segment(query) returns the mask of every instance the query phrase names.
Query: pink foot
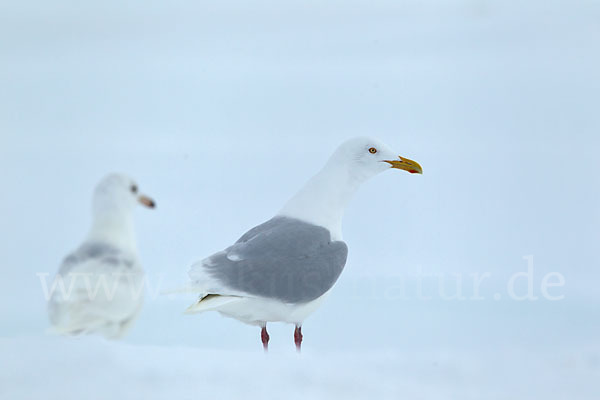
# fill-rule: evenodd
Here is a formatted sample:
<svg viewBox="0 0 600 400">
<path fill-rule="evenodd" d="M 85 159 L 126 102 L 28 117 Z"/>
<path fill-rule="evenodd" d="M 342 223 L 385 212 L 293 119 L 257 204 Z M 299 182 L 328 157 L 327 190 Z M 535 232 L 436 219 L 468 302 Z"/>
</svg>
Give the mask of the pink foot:
<svg viewBox="0 0 600 400">
<path fill-rule="evenodd" d="M 296 347 L 297 351 L 300 352 L 301 350 L 301 345 L 303 337 L 301 330 L 301 326 L 297 326 L 295 327 L 294 336 L 294 340 Z"/>
<path fill-rule="evenodd" d="M 268 351 L 268 344 L 270 337 L 268 333 L 265 325 L 261 330 L 261 339 L 265 352 Z"/>
</svg>

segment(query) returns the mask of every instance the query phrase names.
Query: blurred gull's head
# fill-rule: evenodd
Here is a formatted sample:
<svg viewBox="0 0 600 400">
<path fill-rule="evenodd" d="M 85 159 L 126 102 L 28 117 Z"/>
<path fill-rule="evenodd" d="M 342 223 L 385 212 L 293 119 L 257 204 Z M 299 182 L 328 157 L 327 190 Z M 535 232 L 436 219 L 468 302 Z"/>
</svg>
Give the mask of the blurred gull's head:
<svg viewBox="0 0 600 400">
<path fill-rule="evenodd" d="M 102 179 L 95 188 L 93 199 L 93 210 L 95 215 L 109 213 L 116 213 L 123 214 L 131 212 L 135 205 L 139 203 L 149 208 L 155 208 L 155 202 L 147 196 L 138 193 L 138 186 L 132 179 L 125 175 L 113 173 Z"/>
</svg>

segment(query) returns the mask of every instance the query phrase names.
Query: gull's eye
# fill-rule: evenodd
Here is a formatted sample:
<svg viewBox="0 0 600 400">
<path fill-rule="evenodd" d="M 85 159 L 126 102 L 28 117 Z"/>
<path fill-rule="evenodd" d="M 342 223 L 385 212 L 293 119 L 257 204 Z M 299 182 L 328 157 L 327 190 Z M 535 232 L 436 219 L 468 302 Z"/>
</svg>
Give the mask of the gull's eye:
<svg viewBox="0 0 600 400">
<path fill-rule="evenodd" d="M 377 149 L 373 147 L 370 147 L 368 151 L 372 154 L 373 154 L 377 153 Z"/>
<path fill-rule="evenodd" d="M 137 185 L 133 184 L 132 184 L 130 188 L 131 192 L 135 194 L 137 193 L 138 189 Z"/>
</svg>

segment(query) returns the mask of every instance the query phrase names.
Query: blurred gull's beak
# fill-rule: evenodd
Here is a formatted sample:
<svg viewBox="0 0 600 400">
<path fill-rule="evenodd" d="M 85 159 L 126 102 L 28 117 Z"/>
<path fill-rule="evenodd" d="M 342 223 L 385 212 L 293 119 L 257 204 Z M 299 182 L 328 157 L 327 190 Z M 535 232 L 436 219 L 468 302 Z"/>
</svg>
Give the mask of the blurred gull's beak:
<svg viewBox="0 0 600 400">
<path fill-rule="evenodd" d="M 398 160 L 383 160 L 390 164 L 392 169 L 393 168 L 404 170 L 410 173 L 416 173 L 421 174 L 423 173 L 422 168 L 417 162 L 400 156 Z"/>
<path fill-rule="evenodd" d="M 156 205 L 154 201 L 150 198 L 144 195 L 140 195 L 138 198 L 138 202 L 145 206 L 149 208 L 155 208 Z"/>
</svg>

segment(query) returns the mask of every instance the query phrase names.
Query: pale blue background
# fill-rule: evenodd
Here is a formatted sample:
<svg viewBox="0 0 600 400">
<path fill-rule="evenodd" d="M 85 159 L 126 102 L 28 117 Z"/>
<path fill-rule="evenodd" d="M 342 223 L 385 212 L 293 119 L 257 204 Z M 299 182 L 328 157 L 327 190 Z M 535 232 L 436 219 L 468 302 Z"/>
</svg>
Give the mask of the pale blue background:
<svg viewBox="0 0 600 400">
<path fill-rule="evenodd" d="M 3 1 L 0 5 L 0 202 L 2 273 L 0 284 L 0 336 L 40 335 L 47 326 L 44 300 L 36 272 L 54 272 L 63 256 L 75 247 L 87 231 L 92 187 L 108 171 L 128 172 L 159 203 L 156 211 L 136 210 L 140 257 L 154 282 L 162 274 L 164 290 L 183 285 L 189 264 L 230 244 L 247 229 L 269 218 L 324 162 L 339 142 L 356 135 L 376 136 L 424 167 L 423 177 L 389 171 L 366 183 L 348 208 L 343 231 L 350 250 L 348 265 L 327 303 L 305 323 L 306 351 L 425 348 L 434 353 L 443 349 L 506 348 L 572 352 L 598 371 L 598 336 L 600 325 L 599 265 L 600 219 L 599 155 L 600 145 L 600 3 L 591 0 L 547 1 L 436 0 L 380 1 L 170 1 L 97 1 Z M 180 313 L 192 299 L 186 296 L 147 298 L 145 309 L 126 341 L 133 344 L 186 345 L 207 348 L 259 350 L 257 329 L 215 315 L 185 316 Z M 420 269 L 428 274 L 492 273 L 482 288 L 483 301 L 428 301 L 384 295 L 399 280 Z M 564 275 L 567 285 L 551 292 L 566 295 L 563 301 L 514 302 L 506 298 L 506 282 L 512 274 L 526 269 L 525 255 L 534 255 L 536 295 L 543 275 L 554 270 Z M 291 351 L 291 327 L 272 327 L 273 349 Z M 425 281 L 427 290 L 435 292 L 435 281 Z"/>
</svg>

